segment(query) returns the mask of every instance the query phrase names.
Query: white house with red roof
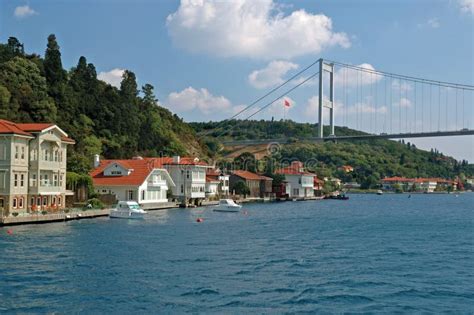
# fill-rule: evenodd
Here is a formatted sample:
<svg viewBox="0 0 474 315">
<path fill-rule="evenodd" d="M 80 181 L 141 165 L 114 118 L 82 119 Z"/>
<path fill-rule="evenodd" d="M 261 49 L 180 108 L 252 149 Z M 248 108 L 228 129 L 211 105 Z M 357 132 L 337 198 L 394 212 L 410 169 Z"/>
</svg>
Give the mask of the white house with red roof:
<svg viewBox="0 0 474 315">
<path fill-rule="evenodd" d="M 75 143 L 63 130 L 53 123 L 15 123 L 0 119 L 0 211 L 5 215 L 45 210 L 54 211 L 65 207 L 66 183 L 66 166 L 67 146 Z"/>
<path fill-rule="evenodd" d="M 289 166 L 276 170 L 275 174 L 281 174 L 285 176 L 286 186 L 286 192 L 290 198 L 297 198 L 314 197 L 314 179 L 316 175 L 312 173 L 305 171 L 303 163 L 299 161 L 293 161 Z"/>
<path fill-rule="evenodd" d="M 160 158 L 148 158 L 136 157 L 136 158 L 125 160 L 99 160 L 96 157 L 95 168 L 90 174 L 92 178 L 95 190 L 99 194 L 114 195 L 117 201 L 134 200 L 146 208 L 153 208 L 154 205 L 168 202 L 168 190 L 175 186 L 174 182 L 168 172 L 164 167 Z"/>
</svg>

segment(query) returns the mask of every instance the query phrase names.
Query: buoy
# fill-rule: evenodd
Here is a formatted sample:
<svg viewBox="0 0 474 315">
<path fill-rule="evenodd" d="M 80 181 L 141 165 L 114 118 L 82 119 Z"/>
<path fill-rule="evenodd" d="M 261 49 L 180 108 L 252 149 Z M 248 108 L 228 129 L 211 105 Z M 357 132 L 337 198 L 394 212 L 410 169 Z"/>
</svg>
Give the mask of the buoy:
<svg viewBox="0 0 474 315">
<path fill-rule="evenodd" d="M 204 221 L 203 218 L 198 218 L 197 217 L 196 222 L 201 223 Z"/>
<path fill-rule="evenodd" d="M 7 234 L 12 235 L 13 233 L 14 232 L 10 229 L 8 229 L 7 232 Z"/>
</svg>

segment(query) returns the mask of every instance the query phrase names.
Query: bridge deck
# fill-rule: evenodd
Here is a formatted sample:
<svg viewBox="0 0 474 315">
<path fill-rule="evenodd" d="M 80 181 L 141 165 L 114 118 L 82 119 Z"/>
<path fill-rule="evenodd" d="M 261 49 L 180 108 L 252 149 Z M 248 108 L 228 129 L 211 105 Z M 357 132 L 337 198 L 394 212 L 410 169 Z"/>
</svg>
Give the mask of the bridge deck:
<svg viewBox="0 0 474 315">
<path fill-rule="evenodd" d="M 385 134 L 371 134 L 352 136 L 331 136 L 322 138 L 316 137 L 307 138 L 303 139 L 285 138 L 264 139 L 252 140 L 223 141 L 223 144 L 227 146 L 252 145 L 275 143 L 284 144 L 289 143 L 293 143 L 296 141 L 312 142 L 335 141 L 365 140 L 376 139 L 391 139 L 412 138 L 435 137 L 458 136 L 474 135 L 474 130 L 470 129 L 462 129 L 464 130 L 450 131 L 424 132 L 418 133 L 407 133 Z"/>
</svg>

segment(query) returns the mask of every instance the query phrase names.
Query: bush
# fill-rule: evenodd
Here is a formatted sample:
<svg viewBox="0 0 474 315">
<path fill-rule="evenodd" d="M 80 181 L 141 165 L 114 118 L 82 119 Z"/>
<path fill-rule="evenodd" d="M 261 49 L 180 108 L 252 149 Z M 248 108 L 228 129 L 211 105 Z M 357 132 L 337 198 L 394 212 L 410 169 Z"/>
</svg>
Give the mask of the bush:
<svg viewBox="0 0 474 315">
<path fill-rule="evenodd" d="M 18 212 L 14 212 L 11 214 L 15 217 L 16 217 L 20 214 Z"/>
<path fill-rule="evenodd" d="M 42 213 L 40 214 L 44 215 L 48 214 L 48 211 L 44 210 L 40 212 Z"/>
<path fill-rule="evenodd" d="M 93 209 L 99 209 L 104 208 L 104 204 L 98 199 L 96 198 L 92 198 L 87 201 L 87 203 L 86 210 L 88 207 L 88 205 L 91 205 Z"/>
<path fill-rule="evenodd" d="M 65 208 L 64 211 L 64 213 L 69 213 L 70 211 L 70 209 L 69 208 Z"/>
</svg>

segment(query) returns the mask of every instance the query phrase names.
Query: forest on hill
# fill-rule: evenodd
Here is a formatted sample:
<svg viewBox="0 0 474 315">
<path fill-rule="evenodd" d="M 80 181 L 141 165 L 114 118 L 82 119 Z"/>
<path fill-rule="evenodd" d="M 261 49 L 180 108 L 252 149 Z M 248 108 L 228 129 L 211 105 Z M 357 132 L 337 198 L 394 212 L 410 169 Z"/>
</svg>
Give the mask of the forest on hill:
<svg viewBox="0 0 474 315">
<path fill-rule="evenodd" d="M 55 35 L 51 34 L 47 39 L 44 57 L 34 53 L 30 54 L 26 53 L 23 44 L 16 38 L 10 37 L 6 43 L 0 45 L 0 118 L 16 122 L 53 122 L 69 134 L 77 143 L 68 150 L 68 170 L 86 174 L 91 167 L 94 154 L 100 154 L 107 158 L 129 158 L 137 154 L 147 156 L 182 154 L 206 156 L 207 152 L 196 136 L 192 128 L 176 115 L 158 105 L 153 86 L 147 83 L 139 89 L 135 74 L 126 69 L 119 89 L 98 79 L 95 66 L 82 55 L 79 59 L 76 66 L 70 69 L 63 69 L 60 48 Z"/>
<path fill-rule="evenodd" d="M 466 160 L 458 161 L 435 150 L 427 151 L 419 149 L 413 144 L 403 141 L 381 140 L 366 140 L 313 143 L 296 140 L 317 136 L 317 124 L 299 123 L 290 120 L 280 121 L 253 120 L 247 121 L 231 120 L 233 121 L 190 123 L 198 134 L 202 134 L 209 138 L 205 141 L 216 155 L 220 155 L 222 161 L 226 161 L 225 156 L 230 153 L 227 148 L 222 148 L 216 138 L 229 140 L 264 139 L 273 139 L 278 138 L 295 139 L 289 144 L 281 145 L 277 149 L 273 148 L 271 156 L 260 162 L 252 160 L 252 155 L 244 152 L 239 156 L 232 159 L 235 165 L 244 165 L 253 169 L 268 173 L 269 168 L 267 164 L 282 161 L 298 160 L 306 163 L 310 171 L 324 177 L 336 176 L 346 182 L 359 182 L 363 188 L 376 188 L 381 178 L 393 176 L 416 177 L 431 177 L 454 178 L 458 176 L 463 179 L 474 176 L 474 164 L 469 164 Z M 359 135 L 364 133 L 345 127 L 336 127 L 336 134 L 341 136 L 346 135 Z M 355 171 L 347 173 L 340 168 L 344 165 L 351 165 Z M 212 147 L 212 140 L 216 141 Z M 325 130 L 326 135 L 330 130 Z"/>
</svg>

